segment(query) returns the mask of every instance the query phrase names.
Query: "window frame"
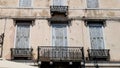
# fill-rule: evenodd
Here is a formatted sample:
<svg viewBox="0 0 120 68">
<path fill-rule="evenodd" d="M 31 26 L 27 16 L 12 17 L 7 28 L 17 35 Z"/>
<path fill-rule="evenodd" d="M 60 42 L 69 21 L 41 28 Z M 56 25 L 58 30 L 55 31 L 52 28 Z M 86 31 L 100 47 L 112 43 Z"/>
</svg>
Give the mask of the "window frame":
<svg viewBox="0 0 120 68">
<path fill-rule="evenodd" d="M 31 48 L 30 41 L 31 43 L 31 26 L 33 25 L 30 25 L 34 22 L 31 20 L 16 20 L 15 23 L 15 29 L 14 42 L 14 47 L 12 48 L 16 48 L 16 44 L 17 40 L 16 42 L 17 38 L 16 35 L 17 37 L 17 27 L 18 27 L 17 23 L 22 23 L 26 21 L 29 25 L 29 41 L 28 45 L 29 47 L 27 48 Z"/>
<path fill-rule="evenodd" d="M 91 41 L 90 37 L 91 39 L 90 34 L 90 30 L 89 23 L 92 22 L 94 22 L 91 24 L 97 24 L 97 22 L 102 25 L 101 27 L 103 40 L 103 49 L 106 49 L 105 40 L 104 28 L 106 23 L 104 21 L 100 21 L 96 20 L 98 21 L 94 20 L 96 21 L 91 20 L 90 21 L 86 21 L 85 25 L 89 26 L 88 27 L 89 38 L 90 44 L 90 49 L 92 49 L 91 45 L 92 46 Z"/>
</svg>

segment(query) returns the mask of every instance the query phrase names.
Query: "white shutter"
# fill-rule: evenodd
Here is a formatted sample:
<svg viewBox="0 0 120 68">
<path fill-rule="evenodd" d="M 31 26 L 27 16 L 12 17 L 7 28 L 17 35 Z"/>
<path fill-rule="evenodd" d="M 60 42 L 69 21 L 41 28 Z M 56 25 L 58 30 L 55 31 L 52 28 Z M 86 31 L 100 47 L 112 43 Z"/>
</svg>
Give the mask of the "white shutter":
<svg viewBox="0 0 120 68">
<path fill-rule="evenodd" d="M 87 0 L 87 7 L 90 8 L 98 8 L 98 0 Z"/>
<path fill-rule="evenodd" d="M 20 7 L 31 7 L 31 0 L 20 0 L 19 3 Z"/>
<path fill-rule="evenodd" d="M 17 23 L 17 29 L 16 42 L 16 46 L 14 47 L 19 48 L 29 48 L 29 36 L 30 28 L 30 24 L 28 23 Z"/>
<path fill-rule="evenodd" d="M 90 34 L 91 46 L 92 49 L 104 49 L 104 43 L 103 36 L 102 25 L 100 24 L 90 24 L 89 27 Z"/>
</svg>

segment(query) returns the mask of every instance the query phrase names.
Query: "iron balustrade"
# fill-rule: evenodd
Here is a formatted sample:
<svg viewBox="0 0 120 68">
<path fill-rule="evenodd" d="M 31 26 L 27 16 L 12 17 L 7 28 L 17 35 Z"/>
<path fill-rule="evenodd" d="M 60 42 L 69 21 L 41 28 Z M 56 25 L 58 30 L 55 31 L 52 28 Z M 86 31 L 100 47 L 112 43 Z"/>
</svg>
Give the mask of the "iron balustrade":
<svg viewBox="0 0 120 68">
<path fill-rule="evenodd" d="M 32 58 L 32 53 L 33 49 L 31 48 L 11 48 L 11 56 L 13 60 L 15 57 L 23 57 Z"/>
<path fill-rule="evenodd" d="M 50 9 L 51 13 L 67 13 L 68 11 L 68 6 L 50 6 Z"/>
<path fill-rule="evenodd" d="M 38 49 L 38 61 L 78 61 L 78 62 L 82 60 L 84 60 L 84 58 L 83 47 L 63 47 L 49 46 L 39 46 Z"/>
<path fill-rule="evenodd" d="M 97 60 L 104 59 L 105 60 L 109 60 L 110 58 L 109 50 L 110 51 L 109 49 L 88 49 L 89 59 L 91 60 L 95 60 L 93 59 Z"/>
</svg>

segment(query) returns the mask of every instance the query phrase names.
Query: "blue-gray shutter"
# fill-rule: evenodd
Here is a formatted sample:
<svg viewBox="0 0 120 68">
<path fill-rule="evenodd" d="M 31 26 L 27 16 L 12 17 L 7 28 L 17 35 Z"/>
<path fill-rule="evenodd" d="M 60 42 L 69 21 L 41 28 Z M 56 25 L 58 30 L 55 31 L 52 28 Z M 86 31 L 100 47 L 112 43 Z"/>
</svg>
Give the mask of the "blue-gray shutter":
<svg viewBox="0 0 120 68">
<path fill-rule="evenodd" d="M 67 2 L 67 0 L 53 0 L 53 5 L 56 6 L 65 6 Z"/>
<path fill-rule="evenodd" d="M 33 0 L 19 0 L 19 6 L 22 7 L 31 7 L 31 3 L 33 3 L 31 1 Z"/>
<path fill-rule="evenodd" d="M 52 27 L 52 42 L 53 46 L 57 47 L 52 51 L 53 58 L 54 57 L 55 59 L 55 57 L 59 59 L 65 59 L 62 57 L 67 57 L 67 52 L 66 54 L 67 50 L 68 49 L 64 49 L 60 47 L 63 46 L 67 46 L 67 31 L 66 24 L 53 24 Z"/>
<path fill-rule="evenodd" d="M 67 44 L 67 30 L 66 25 L 62 24 L 55 24 L 53 25 L 52 26 L 52 34 L 53 46 L 66 46 Z"/>
<path fill-rule="evenodd" d="M 98 1 L 99 0 L 87 0 L 87 8 L 98 8 L 98 3 L 99 5 Z"/>
<path fill-rule="evenodd" d="M 89 24 L 90 38 L 91 44 L 91 48 L 94 49 L 104 49 L 104 42 L 103 37 L 102 24 Z"/>
<path fill-rule="evenodd" d="M 15 48 L 29 48 L 29 38 L 30 28 L 30 24 L 28 23 L 17 23 L 17 27 L 16 40 L 16 44 Z"/>
</svg>

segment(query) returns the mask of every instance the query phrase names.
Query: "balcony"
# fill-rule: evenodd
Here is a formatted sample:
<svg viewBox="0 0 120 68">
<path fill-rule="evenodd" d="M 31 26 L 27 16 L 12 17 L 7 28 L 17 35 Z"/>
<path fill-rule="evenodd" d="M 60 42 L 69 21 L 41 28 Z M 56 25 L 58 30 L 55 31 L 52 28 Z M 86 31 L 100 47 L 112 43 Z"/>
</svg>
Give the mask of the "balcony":
<svg viewBox="0 0 120 68">
<path fill-rule="evenodd" d="M 79 61 L 84 60 L 84 58 L 83 47 L 59 47 L 45 46 L 39 46 L 38 49 L 38 61 L 49 61 L 47 62 L 52 61 L 59 61 L 57 62 L 62 61 L 68 61 L 69 62 L 70 61 L 75 62 L 73 61 L 77 62 L 81 62 Z"/>
<path fill-rule="evenodd" d="M 14 59 L 16 58 L 23 59 L 25 58 L 30 59 L 32 58 L 32 53 L 33 49 L 31 48 L 11 48 L 11 58 Z"/>
<path fill-rule="evenodd" d="M 62 14 L 67 15 L 68 10 L 68 6 L 50 6 L 50 11 L 52 15 L 55 14 Z"/>
<path fill-rule="evenodd" d="M 109 49 L 88 49 L 88 53 L 90 61 L 91 60 L 109 60 L 110 58 Z"/>
</svg>

